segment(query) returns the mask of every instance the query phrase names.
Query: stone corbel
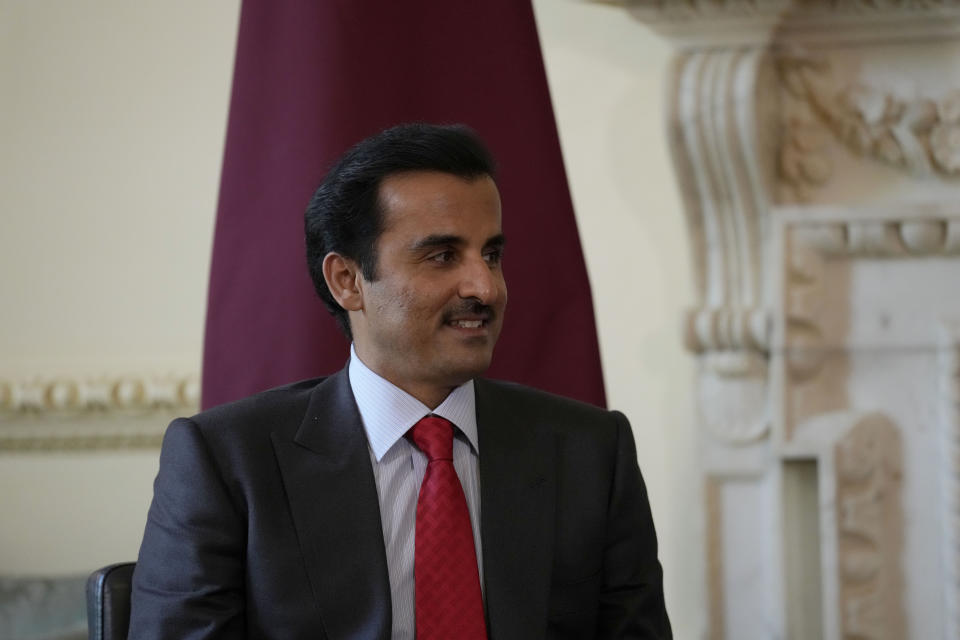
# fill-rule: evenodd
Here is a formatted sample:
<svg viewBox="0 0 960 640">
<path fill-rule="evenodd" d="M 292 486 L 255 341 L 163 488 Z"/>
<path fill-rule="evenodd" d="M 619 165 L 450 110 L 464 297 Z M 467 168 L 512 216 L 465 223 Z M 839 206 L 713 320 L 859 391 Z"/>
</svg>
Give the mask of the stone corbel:
<svg viewBox="0 0 960 640">
<path fill-rule="evenodd" d="M 769 284 L 762 268 L 771 188 L 774 183 L 775 131 L 777 111 L 774 70 L 763 49 L 689 51 L 679 55 L 674 62 L 669 91 L 671 149 L 684 200 L 691 243 L 699 305 L 685 317 L 685 343 L 699 357 L 702 366 L 698 384 L 702 426 L 717 439 L 728 444 L 744 444 L 762 437 L 770 430 L 767 397 L 767 361 L 770 344 Z"/>
</svg>

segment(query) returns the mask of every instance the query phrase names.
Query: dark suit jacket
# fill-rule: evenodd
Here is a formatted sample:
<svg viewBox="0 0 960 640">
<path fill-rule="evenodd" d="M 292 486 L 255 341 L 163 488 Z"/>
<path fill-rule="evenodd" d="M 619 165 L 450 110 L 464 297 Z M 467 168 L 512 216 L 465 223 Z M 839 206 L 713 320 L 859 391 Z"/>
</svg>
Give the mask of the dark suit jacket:
<svg viewBox="0 0 960 640">
<path fill-rule="evenodd" d="M 296 383 L 173 422 L 165 434 L 151 508 L 133 582 L 131 640 L 169 638 L 388 639 L 391 628 L 390 592 L 378 502 L 366 438 L 345 370 L 329 378 Z M 629 424 L 623 415 L 512 384 L 477 379 L 475 386 L 480 449 L 481 526 L 488 633 L 493 640 L 556 638 L 670 638 L 654 529 Z"/>
</svg>

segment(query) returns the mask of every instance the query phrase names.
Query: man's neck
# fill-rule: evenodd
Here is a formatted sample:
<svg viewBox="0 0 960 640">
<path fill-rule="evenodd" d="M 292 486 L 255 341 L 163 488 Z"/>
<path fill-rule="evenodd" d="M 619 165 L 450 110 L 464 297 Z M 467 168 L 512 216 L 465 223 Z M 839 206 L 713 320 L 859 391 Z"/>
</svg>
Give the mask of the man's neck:
<svg viewBox="0 0 960 640">
<path fill-rule="evenodd" d="M 352 347 L 352 355 L 356 357 L 371 371 L 421 402 L 431 410 L 436 409 L 450 394 L 459 385 L 447 386 L 442 386 L 413 382 L 401 379 L 388 371 L 384 371 L 377 367 L 375 363 L 371 364 L 368 360 L 360 356 L 354 343 Z"/>
<path fill-rule="evenodd" d="M 479 451 L 476 417 L 476 401 L 474 385 L 470 381 L 456 388 L 437 406 L 428 406 L 421 400 L 370 369 L 357 355 L 353 352 L 348 366 L 350 383 L 369 441 L 378 461 L 396 441 L 400 437 L 419 420 L 429 413 L 442 416 L 457 426 L 469 440 L 475 451 Z"/>
</svg>

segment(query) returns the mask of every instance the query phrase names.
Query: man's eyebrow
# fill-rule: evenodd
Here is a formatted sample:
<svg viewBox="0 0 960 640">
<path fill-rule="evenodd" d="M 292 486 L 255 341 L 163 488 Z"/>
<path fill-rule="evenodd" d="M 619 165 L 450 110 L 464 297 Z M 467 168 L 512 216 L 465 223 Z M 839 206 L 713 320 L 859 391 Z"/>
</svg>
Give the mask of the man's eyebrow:
<svg viewBox="0 0 960 640">
<path fill-rule="evenodd" d="M 426 236 L 416 241 L 410 247 L 413 252 L 440 246 L 455 245 L 461 245 L 466 243 L 462 237 L 450 234 L 436 234 Z"/>
<path fill-rule="evenodd" d="M 418 240 L 411 245 L 410 249 L 414 252 L 441 246 L 457 246 L 466 244 L 466 240 L 459 236 L 451 234 L 432 234 L 424 237 Z M 493 236 L 484 243 L 484 247 L 503 247 L 507 241 L 503 233 Z"/>
<path fill-rule="evenodd" d="M 492 237 L 486 242 L 484 246 L 489 247 L 496 247 L 501 248 L 505 246 L 506 242 L 506 238 L 504 234 L 500 233 Z"/>
</svg>

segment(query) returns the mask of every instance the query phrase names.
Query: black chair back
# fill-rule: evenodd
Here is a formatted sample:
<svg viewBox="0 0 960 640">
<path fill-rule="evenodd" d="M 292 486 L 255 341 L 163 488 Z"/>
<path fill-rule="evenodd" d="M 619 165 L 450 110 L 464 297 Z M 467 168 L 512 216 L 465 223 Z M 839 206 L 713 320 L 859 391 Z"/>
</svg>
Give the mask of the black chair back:
<svg viewBox="0 0 960 640">
<path fill-rule="evenodd" d="M 87 580 L 86 591 L 89 640 L 127 640 L 129 625 L 132 578 L 135 562 L 126 562 L 107 566 L 94 572 Z"/>
</svg>

